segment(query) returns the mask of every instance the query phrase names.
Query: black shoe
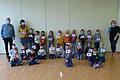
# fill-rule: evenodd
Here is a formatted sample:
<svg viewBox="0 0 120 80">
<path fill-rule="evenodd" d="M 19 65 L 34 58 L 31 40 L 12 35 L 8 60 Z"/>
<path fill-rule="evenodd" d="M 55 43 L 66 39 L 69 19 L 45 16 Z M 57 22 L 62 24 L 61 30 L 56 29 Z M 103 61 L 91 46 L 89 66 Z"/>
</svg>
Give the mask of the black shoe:
<svg viewBox="0 0 120 80">
<path fill-rule="evenodd" d="M 7 56 L 7 59 L 9 63 L 10 61 L 10 56 Z"/>
</svg>

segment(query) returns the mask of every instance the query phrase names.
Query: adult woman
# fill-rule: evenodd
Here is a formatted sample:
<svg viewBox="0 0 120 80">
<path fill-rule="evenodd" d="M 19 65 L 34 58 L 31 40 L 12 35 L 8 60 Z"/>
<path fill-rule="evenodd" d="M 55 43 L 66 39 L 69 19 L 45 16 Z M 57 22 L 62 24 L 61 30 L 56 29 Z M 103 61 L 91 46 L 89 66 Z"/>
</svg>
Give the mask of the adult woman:
<svg viewBox="0 0 120 80">
<path fill-rule="evenodd" d="M 28 42 L 28 38 L 29 28 L 26 26 L 25 21 L 26 20 L 22 20 L 20 21 L 20 25 L 18 29 L 18 30 L 20 34 L 20 38 L 21 44 L 27 47 Z"/>
<path fill-rule="evenodd" d="M 115 22 L 117 21 L 113 20 L 111 22 L 111 27 L 110 27 L 108 32 L 109 34 L 109 39 L 111 44 L 111 48 L 112 54 L 111 52 L 112 55 L 115 54 L 116 50 L 116 45 L 119 38 L 120 32 L 120 27 L 116 25 L 118 24 Z"/>
</svg>

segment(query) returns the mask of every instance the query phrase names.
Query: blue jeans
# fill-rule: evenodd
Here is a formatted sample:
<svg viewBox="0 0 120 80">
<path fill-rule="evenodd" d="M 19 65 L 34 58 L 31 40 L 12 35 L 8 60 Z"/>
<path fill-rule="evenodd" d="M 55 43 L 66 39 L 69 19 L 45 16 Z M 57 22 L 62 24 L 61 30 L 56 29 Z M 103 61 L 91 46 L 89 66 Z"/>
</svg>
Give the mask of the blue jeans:
<svg viewBox="0 0 120 80">
<path fill-rule="evenodd" d="M 72 60 L 68 60 L 68 62 L 65 61 L 66 68 L 67 67 L 73 67 L 73 65 Z"/>
<path fill-rule="evenodd" d="M 27 60 L 27 54 L 23 53 L 25 54 L 21 53 L 21 57 L 23 60 Z"/>
<path fill-rule="evenodd" d="M 76 58 L 79 60 L 82 60 L 83 58 L 83 56 L 81 52 L 77 52 L 76 54 Z"/>
<path fill-rule="evenodd" d="M 28 45 L 28 38 L 20 38 L 20 40 L 21 44 L 25 46 L 26 48 Z"/>
<path fill-rule="evenodd" d="M 72 44 L 74 52 L 76 51 L 76 42 L 72 42 Z"/>
<path fill-rule="evenodd" d="M 20 59 L 12 61 L 11 60 L 10 64 L 13 65 L 13 66 L 22 64 L 22 60 L 18 60 Z"/>
<path fill-rule="evenodd" d="M 56 58 L 61 58 L 61 55 L 64 53 L 61 51 L 57 51 L 56 54 Z"/>
<path fill-rule="evenodd" d="M 33 59 L 28 61 L 29 65 L 32 65 L 37 64 L 38 60 L 37 59 Z"/>
<path fill-rule="evenodd" d="M 89 60 L 90 64 L 90 66 L 94 66 L 92 65 L 97 64 L 101 65 L 102 64 L 102 60 L 99 58 L 100 59 L 96 59 L 90 58 L 90 62 Z"/>
<path fill-rule="evenodd" d="M 47 55 L 41 56 L 42 55 L 38 55 L 37 58 L 38 59 L 46 59 Z"/>
<path fill-rule="evenodd" d="M 54 54 L 49 54 L 49 58 L 51 59 L 55 59 L 56 57 L 56 55 Z"/>
</svg>

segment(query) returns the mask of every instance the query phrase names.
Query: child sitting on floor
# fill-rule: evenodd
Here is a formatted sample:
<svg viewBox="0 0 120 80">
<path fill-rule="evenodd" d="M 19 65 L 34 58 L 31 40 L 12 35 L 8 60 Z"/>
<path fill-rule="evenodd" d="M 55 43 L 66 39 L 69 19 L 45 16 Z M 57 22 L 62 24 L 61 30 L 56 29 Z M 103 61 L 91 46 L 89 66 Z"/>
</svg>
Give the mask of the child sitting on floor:
<svg viewBox="0 0 120 80">
<path fill-rule="evenodd" d="M 93 49 L 90 43 L 89 43 L 86 48 L 84 54 L 85 52 L 85 59 L 89 59 L 88 58 L 87 54 L 88 55 L 87 53 L 92 53 Z"/>
<path fill-rule="evenodd" d="M 80 43 L 78 43 L 77 46 L 76 56 L 77 60 L 82 60 L 83 58 L 83 54 L 82 47 Z"/>
<path fill-rule="evenodd" d="M 27 52 L 26 51 L 27 49 L 23 44 L 20 52 L 22 53 L 20 53 L 22 60 L 27 60 Z"/>
<path fill-rule="evenodd" d="M 40 48 L 38 52 L 37 57 L 39 59 L 46 59 L 47 55 L 46 54 L 45 48 L 44 50 L 43 46 L 40 46 Z"/>
<path fill-rule="evenodd" d="M 97 52 L 98 52 L 99 55 L 101 60 L 103 61 L 101 62 L 105 62 L 105 57 L 106 49 L 104 48 L 104 44 L 102 43 L 100 43 L 100 47 Z"/>
<path fill-rule="evenodd" d="M 40 48 L 40 46 L 38 49 L 38 45 L 34 44 L 32 45 L 32 49 L 34 49 L 35 53 L 39 53 L 38 52 Z"/>
<path fill-rule="evenodd" d="M 49 58 L 51 59 L 55 59 L 56 57 L 56 51 L 54 46 L 52 44 L 49 49 Z"/>
<path fill-rule="evenodd" d="M 36 56 L 36 54 L 34 50 L 34 49 L 33 50 L 32 47 L 28 53 L 28 64 L 31 65 L 38 64 L 38 60 Z"/>
<path fill-rule="evenodd" d="M 90 58 L 89 60 L 90 66 L 91 66 L 96 69 L 97 68 L 99 68 L 102 64 L 102 62 L 97 52 L 96 48 L 94 48 Z"/>
<path fill-rule="evenodd" d="M 12 46 L 12 48 L 9 53 L 10 59 L 10 61 L 11 67 L 16 66 L 22 65 L 22 63 L 23 65 L 22 60 L 18 52 L 18 49 L 14 43 Z"/>
<path fill-rule="evenodd" d="M 62 46 L 58 44 L 57 43 L 56 50 L 56 56 L 57 58 L 61 58 L 61 56 L 64 52 L 64 50 Z"/>
</svg>

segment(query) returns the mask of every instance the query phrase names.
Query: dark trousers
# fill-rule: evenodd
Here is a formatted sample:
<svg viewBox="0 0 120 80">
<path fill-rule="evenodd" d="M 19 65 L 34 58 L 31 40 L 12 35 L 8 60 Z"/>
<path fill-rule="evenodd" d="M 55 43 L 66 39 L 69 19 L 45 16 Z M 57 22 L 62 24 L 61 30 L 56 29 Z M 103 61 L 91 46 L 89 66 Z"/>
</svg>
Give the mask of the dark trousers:
<svg viewBox="0 0 120 80">
<path fill-rule="evenodd" d="M 4 41 L 6 53 L 7 57 L 9 56 L 8 45 L 9 43 L 10 49 L 12 49 L 13 39 L 11 38 L 4 38 Z"/>
<path fill-rule="evenodd" d="M 78 52 L 76 53 L 76 57 L 78 60 L 82 60 L 83 58 L 82 52 Z"/>
<path fill-rule="evenodd" d="M 31 49 L 34 43 L 35 42 L 29 42 L 28 45 L 30 47 L 27 47 Z"/>
<path fill-rule="evenodd" d="M 72 60 L 68 60 L 68 62 L 65 61 L 66 68 L 67 67 L 73 67 L 73 65 Z"/>
<path fill-rule="evenodd" d="M 99 45 L 100 47 L 100 42 L 94 42 L 95 47 L 98 51 Z"/>
<path fill-rule="evenodd" d="M 56 58 L 55 54 L 49 54 L 49 59 L 55 59 Z"/>
<path fill-rule="evenodd" d="M 85 48 L 85 43 L 83 43 L 81 44 L 82 48 L 83 53 Z"/>
<path fill-rule="evenodd" d="M 40 44 L 38 43 L 34 44 L 36 45 L 36 52 L 38 52 L 40 48 Z"/>
<path fill-rule="evenodd" d="M 114 38 L 110 38 L 111 47 L 112 53 L 115 53 L 116 49 L 116 45 L 119 38 L 119 37 L 118 35 L 115 41 Z"/>
</svg>

